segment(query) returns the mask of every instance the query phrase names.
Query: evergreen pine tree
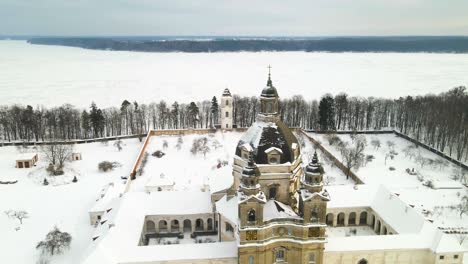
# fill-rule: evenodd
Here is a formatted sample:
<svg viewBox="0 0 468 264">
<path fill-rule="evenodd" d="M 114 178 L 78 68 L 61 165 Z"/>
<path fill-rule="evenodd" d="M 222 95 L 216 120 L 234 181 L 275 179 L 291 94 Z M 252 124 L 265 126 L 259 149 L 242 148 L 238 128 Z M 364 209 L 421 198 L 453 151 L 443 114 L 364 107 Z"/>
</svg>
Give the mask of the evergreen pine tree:
<svg viewBox="0 0 468 264">
<path fill-rule="evenodd" d="M 336 129 L 335 124 L 335 104 L 334 99 L 330 94 L 326 94 L 321 100 L 319 104 L 319 125 L 321 130 L 324 131 L 330 130 L 334 130 Z"/>
<path fill-rule="evenodd" d="M 218 102 L 216 96 L 213 96 L 211 103 L 211 109 L 210 107 L 211 112 L 211 116 L 210 121 L 211 122 L 210 126 L 213 127 L 214 127 L 214 125 L 218 123 L 218 117 L 219 107 Z"/>
</svg>

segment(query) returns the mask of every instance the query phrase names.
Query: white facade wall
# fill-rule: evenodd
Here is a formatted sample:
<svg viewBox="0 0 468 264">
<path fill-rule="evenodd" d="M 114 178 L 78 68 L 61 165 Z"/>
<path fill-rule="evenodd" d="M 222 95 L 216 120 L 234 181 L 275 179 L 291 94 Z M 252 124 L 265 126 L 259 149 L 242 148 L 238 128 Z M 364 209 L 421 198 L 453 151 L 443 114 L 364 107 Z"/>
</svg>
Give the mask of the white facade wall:
<svg viewBox="0 0 468 264">
<path fill-rule="evenodd" d="M 224 95 L 221 98 L 221 114 L 220 112 L 221 118 L 221 129 L 232 129 L 233 125 L 233 100 L 232 96 Z"/>
</svg>

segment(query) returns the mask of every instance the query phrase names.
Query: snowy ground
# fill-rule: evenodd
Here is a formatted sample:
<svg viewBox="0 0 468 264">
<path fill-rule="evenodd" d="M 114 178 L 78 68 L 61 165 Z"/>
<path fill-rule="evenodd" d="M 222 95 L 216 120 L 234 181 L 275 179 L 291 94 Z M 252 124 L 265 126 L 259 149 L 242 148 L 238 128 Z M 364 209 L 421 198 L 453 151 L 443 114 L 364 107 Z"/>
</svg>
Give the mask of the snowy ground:
<svg viewBox="0 0 468 264">
<path fill-rule="evenodd" d="M 434 220 L 435 224 L 442 228 L 463 228 L 468 229 L 468 214 L 461 217 L 455 208 L 460 202 L 460 198 L 468 194 L 468 188 L 451 178 L 458 167 L 449 162 L 442 166 L 435 166 L 426 164 L 422 166 L 413 158 L 406 156 L 403 150 L 407 147 L 414 144 L 393 134 L 383 134 L 379 135 L 364 135 L 368 144 L 365 149 L 365 155 L 372 155 L 376 158 L 354 172 L 367 184 L 376 185 L 382 184 L 388 187 L 392 191 L 398 194 L 401 199 L 429 218 Z M 336 145 L 330 146 L 327 135 L 321 134 L 310 133 L 311 136 L 320 141 L 322 145 L 335 155 L 338 159 L 342 160 L 341 154 Z M 439 157 L 431 152 L 422 148 L 417 148 L 416 153 L 427 159 L 437 160 Z M 384 160 L 392 148 L 387 145 L 387 141 L 395 142 L 394 151 L 399 153 L 392 158 L 387 157 L 387 161 Z M 345 134 L 339 134 L 338 137 L 343 141 L 352 144 L 350 136 Z M 372 139 L 378 139 L 381 143 L 381 147 L 377 149 L 370 144 Z M 433 181 L 435 189 L 422 185 L 429 180 Z M 411 171 L 414 168 L 418 175 L 411 175 L 405 171 L 408 167 Z M 468 238 L 464 244 L 468 247 Z M 396 168 L 393 171 L 389 169 L 391 167 Z"/>
<path fill-rule="evenodd" d="M 267 65 L 271 64 L 274 83 L 283 98 L 301 93 L 306 99 L 318 99 L 325 93 L 333 93 L 346 92 L 353 96 L 370 96 L 396 98 L 400 96 L 442 92 L 457 86 L 468 84 L 468 54 L 394 53 L 347 53 L 265 52 L 251 53 L 247 52 L 227 53 L 157 53 L 87 50 L 79 48 L 55 46 L 31 45 L 23 41 L 0 41 L 0 96 L 3 104 L 20 103 L 24 104 L 53 106 L 69 103 L 82 107 L 88 107 L 93 100 L 100 106 L 119 106 L 124 99 L 141 103 L 157 102 L 161 100 L 185 102 L 211 99 L 215 95 L 220 95 L 226 86 L 235 94 L 250 96 L 258 96 L 266 81 L 267 75 Z M 109 96 L 108 91 L 112 91 L 113 96 Z"/>
<path fill-rule="evenodd" d="M 63 264 L 78 263 L 84 250 L 88 246 L 93 229 L 89 224 L 88 210 L 93 206 L 102 187 L 110 182 L 117 184 L 123 184 L 120 177 L 128 174 L 142 144 L 136 139 L 123 140 L 125 145 L 122 151 L 118 152 L 112 141 L 107 145 L 100 143 L 79 144 L 75 146 L 75 152 L 82 152 L 83 160 L 69 163 L 66 175 L 54 180 L 49 178 L 50 185 L 46 186 L 41 185 L 45 175 L 43 167 L 47 164 L 44 160 L 40 160 L 36 167 L 29 169 L 16 169 L 14 157 L 20 152 L 17 147 L 0 147 L 0 180 L 18 180 L 18 183 L 11 185 L 0 185 L 0 232 L 3 236 L 0 240 L 1 256 L 2 263 L 28 264 L 35 263 L 39 256 L 38 251 L 34 248 L 38 242 L 44 239 L 46 234 L 56 225 L 63 231 L 69 232 L 72 237 L 71 249 L 59 257 L 52 259 L 51 264 Z M 101 160 L 117 161 L 123 165 L 111 172 L 103 173 L 98 171 L 97 165 Z M 3 212 L 9 210 L 26 210 L 29 214 L 29 218 L 24 220 L 22 225 L 15 219 L 8 218 Z M 71 173 L 77 174 L 78 183 L 71 183 Z M 18 231 L 14 230 L 19 227 Z"/>
<path fill-rule="evenodd" d="M 179 150 L 176 146 L 180 136 L 152 136 L 146 150 L 149 152 L 148 161 L 144 169 L 144 173 L 131 183 L 130 191 L 144 191 L 144 187 L 152 177 L 158 177 L 163 173 L 165 178 L 171 179 L 175 183 L 174 190 L 201 190 L 204 185 L 209 185 L 217 191 L 223 188 L 229 187 L 232 182 L 232 163 L 236 146 L 242 134 L 243 133 L 231 132 L 223 133 L 219 132 L 214 134 L 200 135 L 186 135 L 181 137 L 183 141 Z M 205 156 L 201 153 L 194 155 L 190 152 L 194 139 L 207 137 L 210 150 Z M 158 150 L 164 151 L 165 155 L 161 158 L 154 157 L 150 154 Z M 219 161 L 226 161 L 228 165 L 217 168 Z M 168 148 L 163 147 L 164 141 L 168 142 Z M 218 145 L 216 149 L 214 143 Z"/>
<path fill-rule="evenodd" d="M 326 228 L 326 232 L 327 236 L 332 237 L 338 237 L 357 236 L 371 236 L 376 235 L 376 234 L 372 228 L 368 226 L 349 226 L 347 227 L 328 227 Z"/>
<path fill-rule="evenodd" d="M 347 179 L 345 174 L 341 170 L 335 166 L 333 162 L 329 160 L 326 156 L 322 154 L 321 150 L 314 147 L 310 140 L 309 140 L 300 133 L 295 133 L 296 137 L 297 137 L 301 144 L 301 152 L 303 156 L 303 163 L 304 165 L 308 164 L 313 155 L 314 151 L 317 151 L 318 156 L 319 160 L 323 167 L 325 172 L 324 177 L 324 185 L 341 185 L 354 184 L 354 182 L 351 178 Z"/>
</svg>

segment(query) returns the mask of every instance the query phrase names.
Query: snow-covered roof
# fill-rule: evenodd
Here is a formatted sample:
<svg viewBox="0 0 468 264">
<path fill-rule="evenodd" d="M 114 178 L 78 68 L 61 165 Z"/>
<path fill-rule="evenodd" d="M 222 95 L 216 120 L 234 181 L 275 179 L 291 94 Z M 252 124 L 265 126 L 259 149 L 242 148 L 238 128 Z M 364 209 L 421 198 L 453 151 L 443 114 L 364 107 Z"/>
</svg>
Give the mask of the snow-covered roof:
<svg viewBox="0 0 468 264">
<path fill-rule="evenodd" d="M 444 234 L 432 223 L 428 221 L 419 213 L 384 186 L 364 185 L 356 186 L 332 186 L 326 187 L 331 199 L 328 203 L 328 208 L 333 209 L 359 207 L 364 207 L 371 208 L 386 224 L 394 229 L 398 233 L 393 235 L 358 236 L 344 237 L 329 237 L 325 251 L 350 251 L 373 250 L 412 249 L 430 249 L 435 252 L 462 252 L 465 250 L 459 246 L 454 238 Z"/>
<path fill-rule="evenodd" d="M 294 211 L 291 207 L 280 202 L 275 200 L 269 200 L 265 205 L 263 209 L 263 219 L 264 221 L 268 221 L 274 219 L 286 219 L 284 218 L 300 219 L 300 218 Z"/>
<path fill-rule="evenodd" d="M 25 160 L 31 160 L 38 154 L 36 153 L 21 153 L 16 156 L 16 160 L 20 161 Z"/>
<path fill-rule="evenodd" d="M 92 243 L 92 248 L 87 251 L 87 255 L 82 263 L 90 264 L 99 263 L 145 263 L 155 261 L 204 259 L 227 258 L 233 258 L 237 257 L 237 247 L 236 242 L 227 242 L 196 244 L 162 245 L 144 246 L 138 246 L 144 222 L 147 215 L 187 215 L 194 214 L 213 213 L 210 196 L 209 192 L 191 191 L 185 191 L 181 192 L 175 191 L 173 192 L 155 192 L 151 193 L 139 192 L 129 192 L 124 194 L 120 201 L 120 206 L 114 214 L 111 228 L 105 226 L 98 239 Z"/>
<path fill-rule="evenodd" d="M 224 197 L 219 200 L 216 204 L 216 210 L 222 215 L 230 221 L 235 224 L 238 220 L 238 200 L 237 196 L 233 196 L 232 198 L 228 199 L 226 194 Z"/>
<path fill-rule="evenodd" d="M 218 169 L 215 169 L 211 171 L 208 178 L 209 182 L 210 190 L 211 193 L 215 193 L 229 188 L 233 185 L 234 178 L 232 174 L 232 167 L 230 166 L 225 166 Z"/>
<path fill-rule="evenodd" d="M 115 198 L 119 197 L 124 191 L 124 185 L 120 184 L 109 183 L 104 186 L 101 191 L 100 196 L 96 199 L 96 203 L 93 206 L 89 211 L 91 213 L 100 212 L 105 211 L 112 208 L 116 206 L 116 203 Z"/>
<path fill-rule="evenodd" d="M 245 150 L 249 152 L 254 150 L 253 149 L 252 146 L 248 143 L 243 144 L 241 147 Z"/>
<path fill-rule="evenodd" d="M 173 180 L 163 174 L 159 175 L 152 175 L 146 184 L 147 187 L 153 187 L 168 186 L 172 186 L 175 184 Z"/>
<path fill-rule="evenodd" d="M 282 154 L 284 152 L 280 149 L 275 147 L 271 147 L 267 149 L 266 148 L 265 153 L 266 153 L 268 154 L 273 151 L 276 151 Z"/>
</svg>

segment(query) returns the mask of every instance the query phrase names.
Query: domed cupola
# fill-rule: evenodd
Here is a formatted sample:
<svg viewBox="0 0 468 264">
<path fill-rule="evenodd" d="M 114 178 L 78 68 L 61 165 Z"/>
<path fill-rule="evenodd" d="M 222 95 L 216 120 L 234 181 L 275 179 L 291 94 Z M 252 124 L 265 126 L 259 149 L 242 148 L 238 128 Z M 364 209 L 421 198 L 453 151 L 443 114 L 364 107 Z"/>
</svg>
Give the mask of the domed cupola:
<svg viewBox="0 0 468 264">
<path fill-rule="evenodd" d="M 279 97 L 276 88 L 273 86 L 271 78 L 271 66 L 269 66 L 269 71 L 267 83 L 266 87 L 263 89 L 261 94 L 260 101 L 260 110 L 261 118 L 266 119 L 277 118 L 279 115 Z"/>
<path fill-rule="evenodd" d="M 256 122 L 250 127 L 240 140 L 236 150 L 236 155 L 246 160 L 248 159 L 248 153 L 253 152 L 255 164 L 270 164 L 275 165 L 290 162 L 292 165 L 300 155 L 300 151 L 297 139 L 289 128 L 280 120 L 278 103 L 279 99 L 276 90 L 273 86 L 271 78 L 271 71 L 268 75 L 267 87 L 262 92 L 260 99 L 260 112 L 258 113 Z"/>
<path fill-rule="evenodd" d="M 241 176 L 241 182 L 240 187 L 241 191 L 245 193 L 246 195 L 250 195 L 257 194 L 260 190 L 260 186 L 258 182 L 258 179 L 260 175 L 260 173 L 254 161 L 254 157 L 252 151 L 249 155 L 249 159 L 246 167 L 243 168 Z"/>
<path fill-rule="evenodd" d="M 308 189 L 313 192 L 320 192 L 323 186 L 322 180 L 323 182 L 323 169 L 319 162 L 318 157 L 316 152 L 315 151 L 312 159 L 306 167 L 304 177 L 302 181 L 302 185 L 307 189 Z"/>
<path fill-rule="evenodd" d="M 271 98 L 272 97 L 279 97 L 276 88 L 273 86 L 271 78 L 271 73 L 269 73 L 269 74 L 266 87 L 262 90 L 261 97 Z"/>
</svg>

